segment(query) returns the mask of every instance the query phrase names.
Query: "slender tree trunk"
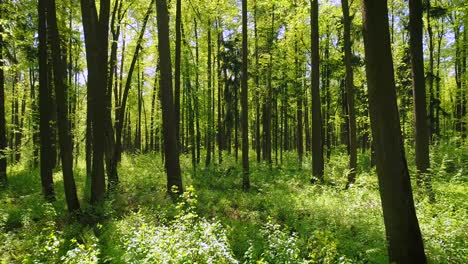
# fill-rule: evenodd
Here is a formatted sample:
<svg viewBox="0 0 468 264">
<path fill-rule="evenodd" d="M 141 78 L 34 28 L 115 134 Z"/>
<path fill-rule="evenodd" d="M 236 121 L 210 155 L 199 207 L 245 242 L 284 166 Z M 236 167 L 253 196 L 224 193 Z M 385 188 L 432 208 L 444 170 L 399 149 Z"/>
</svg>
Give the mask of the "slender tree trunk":
<svg viewBox="0 0 468 264">
<path fill-rule="evenodd" d="M 7 184 L 7 159 L 5 151 L 7 147 L 6 132 L 5 105 L 5 86 L 4 88 L 5 80 L 4 72 L 3 49 L 4 45 L 3 36 L 4 31 L 2 23 L 0 24 L 0 187 L 1 187 Z M 43 28 L 39 28 L 40 34 L 40 40 L 45 41 L 45 37 L 41 38 L 45 35 L 45 23 L 40 23 L 44 21 L 43 16 L 45 12 L 45 8 L 42 4 L 41 1 L 39 5 L 40 27 L 43 26 Z M 3 0 L 0 0 L 0 18 L 2 18 L 4 13 Z M 44 195 L 47 197 L 53 197 L 53 191 L 49 193 L 45 188 L 43 188 Z M 43 187 L 48 187 L 48 184 L 44 184 L 43 180 Z M 40 48 L 45 48 L 45 44 L 43 47 L 41 44 Z M 43 176 L 42 172 L 40 176 Z"/>
<path fill-rule="evenodd" d="M 39 127 L 39 120 L 38 99 L 36 94 L 36 90 L 35 85 L 36 87 L 37 76 L 35 70 L 32 68 L 29 69 L 30 81 L 30 86 L 31 92 L 30 96 L 31 102 L 32 122 L 33 144 L 33 168 L 37 168 L 38 164 L 39 156 L 40 140 Z M 2 61 L 1 57 L 2 55 L 0 51 L 0 61 Z M 3 102 L 5 101 L 0 101 L 0 105 Z M 0 109 L 0 119 L 1 117 L 1 111 Z M 1 40 L 0 43 L 1 45 Z M 1 110 L 1 105 L 0 108 Z M 0 130 L 1 132 L 1 127 Z M 0 137 L 1 139 L 1 134 Z"/>
<path fill-rule="evenodd" d="M 66 62 L 61 58 L 60 37 L 57 25 L 56 9 L 55 0 L 49 0 L 47 7 L 47 17 L 48 33 L 50 36 L 50 40 L 51 52 L 53 60 L 54 85 L 56 98 L 57 112 L 57 121 L 59 136 L 59 143 L 62 166 L 63 179 L 65 194 L 68 210 L 71 212 L 77 212 L 80 210 L 80 206 L 77 194 L 75 181 L 73 174 L 73 161 L 72 144 L 70 135 L 68 113 L 67 95 L 66 74 Z"/>
<path fill-rule="evenodd" d="M 180 134 L 180 87 L 181 65 L 181 15 L 182 17 L 181 10 L 181 0 L 176 0 L 176 5 L 175 32 L 176 36 L 175 43 L 175 59 L 174 82 L 174 100 L 175 114 L 176 132 L 176 136 L 179 146 L 181 141 Z"/>
<path fill-rule="evenodd" d="M 249 171 L 249 163 L 248 130 L 248 42 L 247 35 L 248 37 L 247 26 L 247 0 L 242 0 L 242 81 L 241 79 L 242 85 L 241 98 L 242 112 L 241 116 L 242 122 L 241 121 L 242 133 L 242 153 L 243 175 L 243 190 L 247 192 L 250 188 Z"/>
<path fill-rule="evenodd" d="M 114 74 L 116 71 L 117 59 L 118 41 L 120 34 L 120 23 L 122 19 L 122 1 L 116 0 L 113 8 L 110 28 L 112 36 L 112 41 L 109 61 L 108 76 L 108 80 L 106 92 L 105 109 L 105 145 L 106 172 L 108 177 L 108 184 L 109 190 L 118 183 L 117 161 L 114 157 L 116 143 L 111 113 L 112 111 L 112 93 L 114 87 L 115 107 L 118 108 L 119 100 L 118 96 L 119 96 L 117 88 L 117 76 L 115 76 L 115 83 L 113 88 Z M 117 114 L 115 120 L 117 123 Z"/>
<path fill-rule="evenodd" d="M 434 54 L 433 33 L 431 21 L 430 14 L 431 5 L 430 0 L 427 0 L 427 27 L 429 43 L 429 70 L 428 74 L 429 84 L 429 113 L 429 140 L 433 140 L 432 139 L 435 129 L 435 113 L 434 82 Z"/>
<path fill-rule="evenodd" d="M 170 54 L 169 29 L 169 18 L 166 0 L 156 0 L 158 35 L 158 47 L 160 62 L 160 72 L 161 76 L 160 80 L 161 96 L 161 101 L 163 117 L 163 128 L 165 159 L 165 166 L 167 174 L 167 189 L 168 193 L 182 193 L 183 191 L 181 172 L 179 161 L 178 147 L 176 135 L 175 117 L 175 113 L 172 89 L 172 70 Z M 177 188 L 177 190 L 173 190 L 173 186 Z"/>
<path fill-rule="evenodd" d="M 156 68 L 153 86 L 151 103 L 150 120 L 150 151 L 155 151 L 155 123 L 156 105 L 157 83 L 158 81 L 157 74 L 158 76 L 157 70 L 159 67 L 158 65 Z"/>
<path fill-rule="evenodd" d="M 331 77 L 330 62 L 329 60 L 330 56 L 330 38 L 329 25 L 327 25 L 326 32 L 326 39 L 324 55 L 324 63 L 325 61 L 324 69 L 325 73 L 324 74 L 324 88 L 326 91 L 326 119 L 325 117 L 326 129 L 325 140 L 327 148 L 326 153 L 327 158 L 329 161 L 331 156 L 332 130 L 332 124 L 330 119 L 331 117 L 331 92 L 330 81 Z"/>
<path fill-rule="evenodd" d="M 196 68 L 195 72 L 196 74 L 195 79 L 194 104 L 194 108 L 196 124 L 196 139 L 197 161 L 197 165 L 200 161 L 201 155 L 201 140 L 200 121 L 199 102 L 198 97 L 198 93 L 200 85 L 199 80 L 199 72 L 198 68 L 199 62 L 199 53 L 198 34 L 197 21 L 194 17 L 194 23 L 195 45 L 195 50 L 196 56 L 195 60 Z"/>
<path fill-rule="evenodd" d="M 208 48 L 207 46 L 208 51 L 207 66 L 207 81 L 208 85 L 207 90 L 208 105 L 207 110 L 207 124 L 206 147 L 206 157 L 205 166 L 209 166 L 211 162 L 211 158 L 212 130 L 212 118 L 213 118 L 211 113 L 212 101 L 211 91 L 212 87 L 212 78 L 211 80 L 212 74 L 211 61 L 212 57 L 211 30 L 211 23 L 212 22 L 208 21 L 207 30 L 207 35 L 208 39 L 207 42 Z"/>
<path fill-rule="evenodd" d="M 108 39 L 110 6 L 110 0 L 101 0 L 99 3 L 99 16 L 97 11 L 96 2 L 92 0 L 81 0 L 81 5 L 86 51 L 86 55 L 88 70 L 88 93 L 92 115 L 92 137 L 93 141 L 91 181 L 91 204 L 96 204 L 102 201 L 104 197 L 105 189 L 104 161 L 105 143 L 105 106 L 104 102 L 106 98 L 108 71 L 107 67 L 108 63 Z"/>
<path fill-rule="evenodd" d="M 255 107 L 256 111 L 255 134 L 255 142 L 257 162 L 261 162 L 261 143 L 260 120 L 260 106 L 259 83 L 259 57 L 258 40 L 257 17 L 257 0 L 254 0 L 254 32 L 255 54 L 255 80 L 254 78 L 255 84 Z"/>
<path fill-rule="evenodd" d="M 271 130 L 272 108 L 272 96 L 273 92 L 272 81 L 273 75 L 272 71 L 273 63 L 273 55 L 272 51 L 273 47 L 274 31 L 275 15 L 274 11 L 275 7 L 273 4 L 271 14 L 271 26 L 270 33 L 268 41 L 268 49 L 269 57 L 267 79 L 267 92 L 264 105 L 263 118 L 263 137 L 264 135 L 263 144 L 263 159 L 270 164 L 272 163 L 271 152 L 271 141 L 272 143 L 271 134 Z"/>
<path fill-rule="evenodd" d="M 414 108 L 415 126 L 415 144 L 416 162 L 418 183 L 422 185 L 423 175 L 427 173 L 430 166 L 429 151 L 429 129 L 427 120 L 426 99 L 426 94 L 424 74 L 423 47 L 423 23 L 422 19 L 423 11 L 423 7 L 422 0 L 410 0 L 409 3 L 410 14 L 409 15 L 410 19 L 409 23 L 410 35 L 410 46 L 413 87 Z"/>
<path fill-rule="evenodd" d="M 55 196 L 53 180 L 51 158 L 52 148 L 50 124 L 50 106 L 49 101 L 50 93 L 48 76 L 48 63 L 47 40 L 46 15 L 47 6 L 47 1 L 43 0 L 38 1 L 38 18 L 39 26 L 38 30 L 39 42 L 39 92 L 40 138 L 40 168 L 42 188 L 43 194 L 47 200 L 51 201 L 55 200 Z"/>
<path fill-rule="evenodd" d="M 23 91 L 21 102 L 21 106 L 20 111 L 17 115 L 18 122 L 17 126 L 17 130 L 15 134 L 15 146 L 16 150 L 15 155 L 15 162 L 20 162 L 21 156 L 21 151 L 23 135 L 24 120 L 25 118 L 26 104 L 27 92 L 25 88 Z"/>
<path fill-rule="evenodd" d="M 351 63 L 352 55 L 351 49 L 352 44 L 351 37 L 350 33 L 352 20 L 349 14 L 349 7 L 348 0 L 342 0 L 342 7 L 344 19 L 344 42 L 345 58 L 346 78 L 345 82 L 346 90 L 348 117 L 348 125 L 349 159 L 349 169 L 347 187 L 348 187 L 355 182 L 357 165 L 357 150 L 356 127 L 356 118 L 354 102 L 355 98 L 354 91 L 354 78 L 353 71 Z"/>
<path fill-rule="evenodd" d="M 297 91 L 296 105 L 297 109 L 296 113 L 297 115 L 297 147 L 299 162 L 300 167 L 302 167 L 303 155 L 304 151 L 303 146 L 303 108 L 302 110 L 303 101 L 302 103 L 303 93 L 302 88 L 298 80 L 300 77 L 300 66 L 298 60 L 298 55 L 299 57 L 297 46 L 297 41 L 295 44 L 295 81 L 293 82 L 296 87 Z"/>
<path fill-rule="evenodd" d="M 311 78 L 312 113 L 312 182 L 315 182 L 314 178 L 316 178 L 320 181 L 323 181 L 324 166 L 322 136 L 322 121 L 320 101 L 319 80 L 320 75 L 319 68 L 319 36 L 318 13 L 318 0 L 311 0 L 311 53 L 312 51 L 311 60 L 312 69 Z"/>
<path fill-rule="evenodd" d="M 222 80 L 221 57 L 221 46 L 223 41 L 223 37 L 222 34 L 219 19 L 218 22 L 218 31 L 217 54 L 217 78 L 218 82 L 217 101 L 218 110 L 217 119 L 217 126 L 218 152 L 218 156 L 219 164 L 222 164 L 223 158 L 222 154 L 223 146 L 223 133 L 224 135 L 222 123 L 223 125 L 222 116 L 222 101 L 221 97 L 222 91 L 222 85 L 223 81 Z"/>
<path fill-rule="evenodd" d="M 369 102 L 371 122 L 374 143 L 376 154 L 377 172 L 385 226 L 388 245 L 389 261 L 396 263 L 426 263 L 424 248 L 413 199 L 410 178 L 406 161 L 399 119 L 395 86 L 388 20 L 387 1 L 363 0 L 364 39 L 366 59 L 366 72 L 369 90 Z"/>
<path fill-rule="evenodd" d="M 138 59 L 137 68 L 137 101 L 138 99 L 137 108 L 138 113 L 137 118 L 137 120 L 135 124 L 135 142 L 134 144 L 137 152 L 140 153 L 141 151 L 141 138 L 142 138 L 141 134 L 142 110 L 142 80 L 143 78 L 142 73 L 140 70 L 140 59 Z"/>
</svg>

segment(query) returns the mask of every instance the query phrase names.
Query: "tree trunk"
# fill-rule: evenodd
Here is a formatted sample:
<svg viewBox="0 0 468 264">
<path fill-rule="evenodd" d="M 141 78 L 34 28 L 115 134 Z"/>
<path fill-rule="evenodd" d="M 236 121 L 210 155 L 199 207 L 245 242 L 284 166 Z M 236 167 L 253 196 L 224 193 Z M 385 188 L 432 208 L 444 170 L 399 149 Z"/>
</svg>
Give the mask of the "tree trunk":
<svg viewBox="0 0 468 264">
<path fill-rule="evenodd" d="M 211 162 L 211 158 L 212 130 L 212 118 L 213 118 L 211 113 L 212 101 L 211 91 L 212 87 L 212 81 L 211 77 L 212 73 L 211 62 L 212 57 L 211 30 L 211 23 L 212 22 L 208 21 L 207 30 L 207 35 L 208 39 L 207 42 L 208 48 L 207 46 L 208 51 L 207 66 L 207 81 L 208 85 L 207 90 L 208 105 L 207 110 L 207 124 L 206 147 L 206 155 L 205 166 L 209 166 Z"/>
<path fill-rule="evenodd" d="M 180 111 L 181 113 L 180 104 L 180 87 L 181 65 L 181 14 L 181 0 L 176 0 L 176 11 L 175 32 L 176 36 L 175 43 L 175 59 L 174 82 L 174 100 L 175 114 L 176 136 L 179 147 L 182 147 L 180 143 L 181 140 L 180 135 Z"/>
<path fill-rule="evenodd" d="M 197 21 L 194 17 L 194 23 L 195 45 L 195 54 L 196 52 L 195 60 L 196 68 L 195 72 L 196 74 L 195 78 L 194 105 L 195 118 L 196 126 L 196 149 L 197 155 L 196 153 L 197 165 L 200 161 L 201 155 L 201 142 L 200 119 L 199 104 L 198 97 L 198 93 L 200 85 L 199 80 L 199 72 L 198 68 L 199 62 L 199 53 L 198 34 Z"/>
<path fill-rule="evenodd" d="M 257 17 L 257 0 L 254 0 L 254 30 L 255 52 L 255 80 L 254 78 L 255 84 L 255 111 L 256 115 L 255 130 L 255 140 L 256 146 L 255 144 L 257 162 L 261 162 L 261 143 L 260 120 L 260 106 L 259 83 L 259 55 L 258 40 Z"/>
<path fill-rule="evenodd" d="M 427 0 L 427 29 L 428 33 L 429 51 L 429 72 L 427 73 L 429 81 L 429 97 L 430 95 L 429 104 L 429 140 L 433 140 L 432 139 L 435 129 L 435 113 L 434 82 L 434 51 L 433 36 L 433 32 L 431 22 L 430 13 L 431 5 L 430 0 Z"/>
<path fill-rule="evenodd" d="M 35 70 L 32 68 L 29 69 L 30 81 L 30 86 L 31 92 L 30 96 L 31 102 L 32 122 L 33 144 L 33 168 L 37 168 L 38 164 L 39 156 L 40 141 L 39 128 L 38 129 L 39 123 L 38 99 L 37 97 L 35 84 L 36 86 L 37 76 Z M 2 55 L 0 51 L 0 62 Z M 0 104 L 5 102 L 0 100 Z M 1 40 L 0 43 L 1 45 Z M 0 112 L 1 114 L 1 109 Z M 0 130 L 1 132 L 1 127 Z M 0 137 L 1 139 L 1 134 Z"/>
<path fill-rule="evenodd" d="M 222 108 L 222 101 L 221 97 L 222 91 L 222 86 L 223 80 L 222 80 L 221 57 L 221 45 L 223 41 L 223 37 L 222 34 L 219 19 L 218 21 L 218 31 L 217 54 L 217 78 L 218 82 L 217 101 L 218 114 L 217 115 L 217 129 L 218 151 L 218 156 L 219 164 L 222 164 L 223 158 L 222 154 L 223 146 L 223 137 L 224 131 L 223 133 Z"/>
<path fill-rule="evenodd" d="M 248 37 L 247 26 L 247 0 L 242 0 L 242 81 L 241 101 L 242 111 L 241 117 L 242 139 L 242 153 L 243 175 L 243 190 L 247 192 L 250 188 L 249 173 L 249 160 L 248 133 L 248 42 L 247 35 Z"/>
<path fill-rule="evenodd" d="M 7 158 L 5 154 L 5 151 L 7 147 L 6 132 L 5 105 L 5 89 L 4 85 L 5 83 L 3 53 L 3 49 L 4 45 L 3 36 L 4 30 L 2 24 L 0 24 L 0 187 L 6 185 L 7 181 Z M 42 25 L 44 27 L 39 29 L 40 35 L 41 40 L 45 41 L 45 23 L 41 23 L 44 21 L 43 16 L 45 13 L 45 7 L 42 6 L 40 1 L 39 10 L 40 21 L 40 26 Z M 53 191 L 49 192 L 44 188 L 43 189 L 45 197 L 53 197 Z M 3 8 L 3 0 L 0 0 L 0 18 L 2 18 L 4 13 Z M 43 187 L 46 187 L 50 184 L 45 184 L 43 179 Z M 40 48 L 45 48 L 45 45 L 41 45 Z M 44 35 L 40 34 L 44 32 Z M 40 176 L 43 176 L 42 172 Z"/>
<path fill-rule="evenodd" d="M 38 18 L 39 26 L 38 30 L 39 42 L 39 95 L 40 135 L 40 166 L 42 189 L 44 195 L 47 200 L 51 201 L 55 200 L 55 196 L 52 171 L 52 164 L 51 160 L 52 146 L 51 138 L 50 119 L 51 116 L 50 111 L 49 97 L 50 97 L 48 66 L 47 38 L 46 19 L 47 1 L 43 0 L 38 1 Z"/>
<path fill-rule="evenodd" d="M 172 71 L 170 53 L 169 30 L 169 18 L 166 0 L 156 0 L 158 35 L 158 48 L 160 60 L 160 72 L 161 76 L 160 80 L 161 98 L 161 102 L 163 117 L 163 129 L 165 161 L 165 166 L 167 174 L 167 189 L 168 193 L 182 193 L 183 190 L 177 140 L 175 132 L 176 128 L 175 123 L 175 113 L 172 89 Z M 173 186 L 178 189 L 174 191 Z"/>
<path fill-rule="evenodd" d="M 304 151 L 303 146 L 303 112 L 302 108 L 303 102 L 302 103 L 303 94 L 302 87 L 298 81 L 300 77 L 300 66 L 298 60 L 298 55 L 299 57 L 297 46 L 297 41 L 295 44 L 295 79 L 293 83 L 296 87 L 295 88 L 297 91 L 296 105 L 297 109 L 296 113 L 297 115 L 297 147 L 299 163 L 300 167 L 302 167 L 303 155 Z"/>
<path fill-rule="evenodd" d="M 424 74 L 423 47 L 423 23 L 422 19 L 423 9 L 422 0 L 410 0 L 409 3 L 410 14 L 409 12 L 410 47 L 412 74 L 412 80 L 414 103 L 415 133 L 415 147 L 417 174 L 418 183 L 421 184 L 423 179 L 423 175 L 427 173 L 430 166 L 429 151 L 429 129 L 427 120 L 426 99 L 426 94 Z"/>
<path fill-rule="evenodd" d="M 66 77 L 66 62 L 61 58 L 60 37 L 57 26 L 56 7 L 55 0 L 49 0 L 47 7 L 47 17 L 48 33 L 50 37 L 50 44 L 53 63 L 54 86 L 55 90 L 57 111 L 57 122 L 59 138 L 59 143 L 62 166 L 63 179 L 65 194 L 68 210 L 71 212 L 79 212 L 80 208 L 79 202 L 76 190 L 76 186 L 73 174 L 73 161 L 72 144 L 70 135 L 68 113 L 68 111 Z"/>
<path fill-rule="evenodd" d="M 319 36 L 318 13 L 318 0 L 311 0 L 311 66 L 312 64 L 311 83 L 312 109 L 312 182 L 315 182 L 314 178 L 316 178 L 320 181 L 323 181 L 324 166 L 322 136 L 322 121 L 320 101 L 319 80 L 320 76 L 319 67 Z"/>
<path fill-rule="evenodd" d="M 108 63 L 108 36 L 110 8 L 110 0 L 100 0 L 99 5 L 100 9 L 98 14 L 95 1 L 91 0 L 81 0 L 81 5 L 86 51 L 86 55 L 88 70 L 88 99 L 90 103 L 92 114 L 92 136 L 93 140 L 92 147 L 91 195 L 91 204 L 96 204 L 102 201 L 104 197 L 105 189 L 104 161 L 105 141 L 105 106 L 104 102 L 106 98 L 108 71 L 107 67 Z"/>
<path fill-rule="evenodd" d="M 348 125 L 349 159 L 349 169 L 347 185 L 346 186 L 348 187 L 355 182 L 357 165 L 357 151 L 356 128 L 356 119 L 354 102 L 355 98 L 354 93 L 354 78 L 353 71 L 351 63 L 352 55 L 351 49 L 352 45 L 351 37 L 350 33 L 351 29 L 352 18 L 350 18 L 348 0 L 342 0 L 342 7 L 344 19 L 344 44 L 345 56 L 344 56 L 346 72 L 345 82 L 346 90 L 348 117 Z"/>
<path fill-rule="evenodd" d="M 366 60 L 366 70 L 369 92 L 369 104 L 372 130 L 375 150 L 378 179 L 388 246 L 389 261 L 396 263 L 426 263 L 426 259 L 422 240 L 413 200 L 410 178 L 406 161 L 399 119 L 395 86 L 388 20 L 387 1 L 363 0 L 364 39 Z"/>
</svg>

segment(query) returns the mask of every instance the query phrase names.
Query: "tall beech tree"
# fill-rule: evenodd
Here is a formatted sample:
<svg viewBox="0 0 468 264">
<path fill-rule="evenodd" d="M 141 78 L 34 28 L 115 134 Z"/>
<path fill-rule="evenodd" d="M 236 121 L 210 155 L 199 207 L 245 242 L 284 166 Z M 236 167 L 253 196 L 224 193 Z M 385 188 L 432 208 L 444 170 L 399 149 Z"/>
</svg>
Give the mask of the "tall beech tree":
<svg viewBox="0 0 468 264">
<path fill-rule="evenodd" d="M 352 18 L 350 17 L 349 10 L 350 7 L 347 0 L 342 0 L 341 3 L 343 14 L 343 18 L 344 30 L 343 34 L 344 48 L 344 59 L 346 75 L 345 78 L 346 96 L 348 119 L 348 132 L 349 154 L 349 169 L 347 187 L 355 182 L 357 165 L 357 149 L 356 122 L 354 86 L 354 77 L 352 65 L 352 54 L 351 50 L 352 46 L 351 35 L 351 30 Z"/>
<path fill-rule="evenodd" d="M 247 8 L 247 0 L 242 0 L 242 60 L 241 99 L 242 112 L 241 115 L 242 142 L 242 155 L 243 177 L 243 190 L 247 192 L 250 188 L 249 171 L 249 154 L 248 135 L 249 131 L 248 122 L 248 49 Z"/>
<path fill-rule="evenodd" d="M 62 55 L 60 44 L 60 37 L 57 24 L 56 7 L 55 0 L 49 0 L 47 3 L 47 31 L 49 35 L 53 67 L 53 76 L 57 110 L 57 120 L 59 143 L 65 195 L 69 212 L 76 212 L 80 210 L 80 206 L 77 194 L 75 181 L 73 174 L 73 162 L 72 143 L 70 135 L 70 131 L 68 115 L 68 108 L 66 74 L 66 63 Z"/>
<path fill-rule="evenodd" d="M 422 238 L 415 210 L 409 173 L 407 165 L 401 132 L 397 103 L 391 48 L 388 17 L 387 1 L 363 0 L 364 39 L 366 62 L 366 73 L 368 84 L 369 108 L 372 132 L 376 156 L 376 164 L 388 247 L 389 261 L 397 263 L 427 263 Z"/>
<path fill-rule="evenodd" d="M 175 45 L 175 59 L 174 82 L 174 101 L 175 113 L 176 131 L 176 135 L 179 146 L 181 141 L 180 134 L 180 114 L 181 110 L 180 107 L 180 103 L 181 69 L 181 27 L 182 15 L 181 8 L 182 10 L 181 4 L 181 0 L 176 0 L 176 9 L 175 28 L 176 32 Z"/>
<path fill-rule="evenodd" d="M 88 72 L 88 97 L 89 107 L 88 112 L 91 112 L 92 138 L 92 159 L 91 182 L 91 204 L 99 203 L 104 198 L 105 190 L 104 160 L 105 140 L 105 106 L 108 72 L 108 40 L 109 30 L 110 0 L 103 0 L 99 1 L 99 12 L 98 14 L 95 0 L 80 0 L 81 7 L 86 50 L 86 57 Z"/>
<path fill-rule="evenodd" d="M 50 94 L 48 68 L 47 33 L 46 13 L 47 7 L 47 0 L 40 0 L 38 3 L 38 27 L 39 49 L 38 55 L 39 67 L 39 111 L 40 121 L 39 125 L 40 133 L 40 169 L 42 189 L 45 198 L 50 201 L 55 199 L 52 169 L 52 146 L 50 120 L 51 115 L 50 112 Z"/>
<path fill-rule="evenodd" d="M 4 31 L 2 22 L 0 22 L 0 186 L 6 185 L 7 181 L 7 159 L 5 151 L 7 147 L 6 130 L 5 107 L 5 83 L 4 66 L 5 64 L 3 58 L 3 52 L 4 46 L 3 35 Z M 0 20 L 5 13 L 3 6 L 3 0 L 0 0 Z"/>
<path fill-rule="evenodd" d="M 412 80 L 414 104 L 415 132 L 415 148 L 418 183 L 421 183 L 423 174 L 427 173 L 430 166 L 429 151 L 429 131 L 426 106 L 426 95 L 424 69 L 423 52 L 423 22 L 422 18 L 423 12 L 423 7 L 422 0 L 409 0 L 409 22 L 410 44 Z"/>
<path fill-rule="evenodd" d="M 315 182 L 314 178 L 318 178 L 319 181 L 323 181 L 324 167 L 322 135 L 322 118 L 320 100 L 320 92 L 319 88 L 320 76 L 319 62 L 320 58 L 319 53 L 319 36 L 318 13 L 318 0 L 311 0 L 310 20 L 311 30 L 311 65 L 312 69 L 311 78 L 312 113 L 312 182 Z"/>
<path fill-rule="evenodd" d="M 165 165 L 167 176 L 167 189 L 168 193 L 173 193 L 173 187 L 176 187 L 178 193 L 182 193 L 183 189 L 179 159 L 177 138 L 176 136 L 175 113 L 172 88 L 172 72 L 169 35 L 169 18 L 167 4 L 166 0 L 156 0 L 156 1 L 158 36 L 158 48 L 160 63 L 160 80 L 162 116 L 164 145 Z"/>
</svg>

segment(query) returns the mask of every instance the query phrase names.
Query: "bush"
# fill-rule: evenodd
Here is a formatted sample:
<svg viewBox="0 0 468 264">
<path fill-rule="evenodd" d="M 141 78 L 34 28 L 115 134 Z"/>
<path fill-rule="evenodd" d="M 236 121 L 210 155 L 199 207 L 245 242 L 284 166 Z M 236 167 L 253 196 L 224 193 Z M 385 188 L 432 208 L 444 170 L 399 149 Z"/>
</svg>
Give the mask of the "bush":
<svg viewBox="0 0 468 264">
<path fill-rule="evenodd" d="M 220 223 L 215 221 L 211 222 L 197 215 L 194 210 L 196 202 L 196 197 L 193 193 L 193 189 L 188 188 L 177 207 L 179 213 L 172 221 L 167 221 L 163 212 L 147 211 L 141 210 L 126 217 L 117 224 L 120 250 L 124 252 L 121 262 L 128 263 L 237 263 L 229 246 L 224 228 Z"/>
</svg>

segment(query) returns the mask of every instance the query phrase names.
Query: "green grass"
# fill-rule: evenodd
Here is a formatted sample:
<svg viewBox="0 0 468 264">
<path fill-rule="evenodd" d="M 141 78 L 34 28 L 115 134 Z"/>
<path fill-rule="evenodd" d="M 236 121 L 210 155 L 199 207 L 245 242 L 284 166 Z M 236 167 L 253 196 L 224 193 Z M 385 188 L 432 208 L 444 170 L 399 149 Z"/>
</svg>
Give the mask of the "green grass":
<svg viewBox="0 0 468 264">
<path fill-rule="evenodd" d="M 377 180 L 374 170 L 369 170 L 369 160 L 365 154 L 360 156 L 357 182 L 349 190 L 345 190 L 347 156 L 339 149 L 326 164 L 325 184 L 310 185 L 310 157 L 300 166 L 294 153 L 286 153 L 282 166 L 251 162 L 251 192 L 241 192 L 241 168 L 232 157 L 224 157 L 223 164 L 192 170 L 189 156 L 182 156 L 183 180 L 188 192 L 175 203 L 165 193 L 166 178 L 160 156 L 149 154 L 124 156 L 119 171 L 121 182 L 117 189 L 108 195 L 105 203 L 99 208 L 90 208 L 86 202 L 85 179 L 83 163 L 76 169 L 76 178 L 86 221 L 78 221 L 66 213 L 60 171 L 54 173 L 57 201 L 48 205 L 42 198 L 38 171 L 29 169 L 20 164 L 9 168 L 9 186 L 0 192 L 0 263 L 138 263 L 184 263 L 188 262 L 213 263 L 387 263 L 384 229 Z M 468 168 L 468 148 L 442 144 L 432 148 L 433 187 L 437 203 L 430 204 L 424 191 L 415 188 L 416 207 L 425 243 L 426 253 L 431 263 L 468 263 L 467 241 L 468 211 L 468 181 L 465 175 Z M 409 158 L 410 169 L 414 171 L 413 162 Z M 413 154 L 410 148 L 408 157 Z"/>
</svg>

